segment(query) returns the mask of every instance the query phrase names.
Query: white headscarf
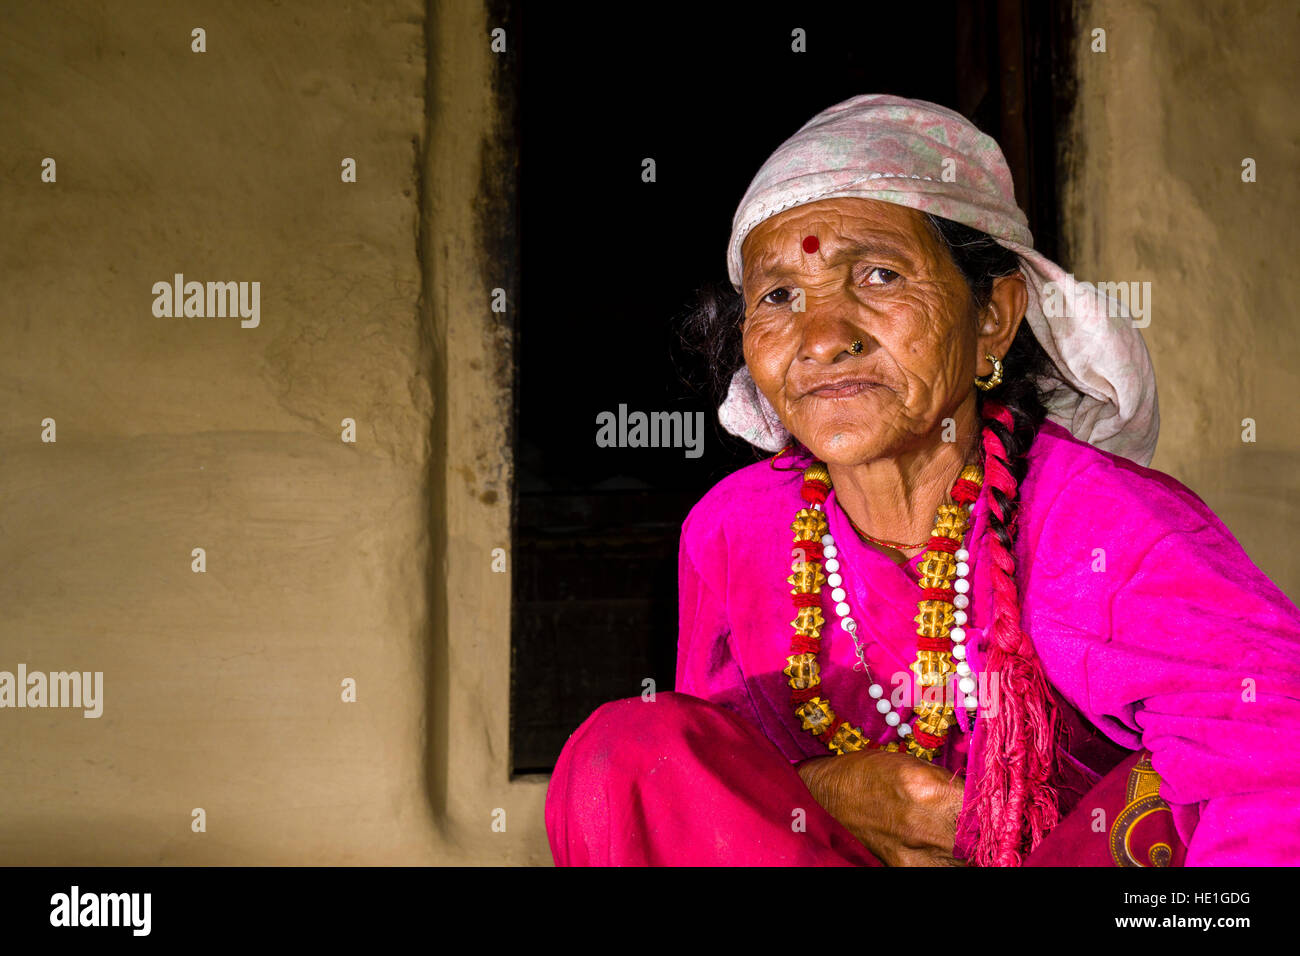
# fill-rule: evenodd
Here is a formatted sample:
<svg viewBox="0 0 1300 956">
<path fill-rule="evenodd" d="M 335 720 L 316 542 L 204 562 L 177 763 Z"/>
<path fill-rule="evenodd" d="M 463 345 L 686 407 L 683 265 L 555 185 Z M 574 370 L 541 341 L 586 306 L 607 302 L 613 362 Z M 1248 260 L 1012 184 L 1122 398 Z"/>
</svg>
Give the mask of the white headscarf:
<svg viewBox="0 0 1300 956">
<path fill-rule="evenodd" d="M 986 233 L 1019 256 L 1030 296 L 1025 319 L 1055 367 L 1055 378 L 1044 383 L 1050 388 L 1058 379 L 1076 391 L 1059 390 L 1048 401 L 1048 416 L 1080 439 L 1146 466 L 1153 456 L 1160 426 L 1154 374 L 1147 349 L 1125 306 L 1087 283 L 1078 283 L 1060 267 L 1033 250 L 1026 217 L 1016 203 L 1010 171 L 998 145 L 958 113 L 932 103 L 886 95 L 857 96 L 819 113 L 774 152 L 755 176 L 735 214 L 728 252 L 729 277 L 738 292 L 742 284 L 741 244 L 755 226 L 779 212 L 824 198 L 855 197 L 897 203 L 961 223 Z M 719 415 L 725 429 L 768 451 L 778 451 L 790 438 L 775 411 L 759 391 L 744 366 L 734 376 Z"/>
</svg>

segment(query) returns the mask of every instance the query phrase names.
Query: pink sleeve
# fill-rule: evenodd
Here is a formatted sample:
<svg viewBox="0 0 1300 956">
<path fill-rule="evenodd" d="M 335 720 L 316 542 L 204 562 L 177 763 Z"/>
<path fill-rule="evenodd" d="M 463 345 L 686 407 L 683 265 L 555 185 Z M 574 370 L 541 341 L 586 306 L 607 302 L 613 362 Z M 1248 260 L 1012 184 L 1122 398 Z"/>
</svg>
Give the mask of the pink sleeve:
<svg viewBox="0 0 1300 956">
<path fill-rule="evenodd" d="M 683 526 L 679 549 L 679 628 L 675 691 L 712 701 L 731 710 L 757 727 L 762 726 L 745 684 L 744 677 L 731 646 L 731 631 L 722 594 L 703 578 L 692 555 L 693 541 L 690 516 Z"/>
<path fill-rule="evenodd" d="M 1109 602 L 1109 627 L 1086 647 L 1083 664 L 1087 711 L 1098 726 L 1117 723 L 1138 734 L 1162 780 L 1162 796 L 1174 807 L 1176 824 L 1188 846 L 1187 865 L 1268 865 L 1300 863 L 1300 654 L 1300 612 L 1250 560 L 1231 533 L 1205 508 L 1198 524 L 1164 534 L 1151 544 Z"/>
</svg>

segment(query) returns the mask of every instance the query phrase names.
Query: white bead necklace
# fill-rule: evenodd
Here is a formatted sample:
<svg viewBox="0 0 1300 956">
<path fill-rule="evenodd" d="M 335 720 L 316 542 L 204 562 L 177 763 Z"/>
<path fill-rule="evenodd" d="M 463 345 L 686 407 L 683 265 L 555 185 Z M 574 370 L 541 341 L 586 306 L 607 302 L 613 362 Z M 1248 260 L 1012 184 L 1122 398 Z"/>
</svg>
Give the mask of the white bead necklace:
<svg viewBox="0 0 1300 956">
<path fill-rule="evenodd" d="M 964 546 L 955 552 L 956 566 L 953 587 L 956 592 L 953 600 L 955 627 L 951 628 L 949 636 L 953 645 L 951 653 L 957 662 L 958 688 L 963 695 L 963 704 L 973 718 L 978 705 L 975 675 L 967 659 L 965 626 L 968 621 L 967 609 L 970 603 L 969 551 Z M 865 657 L 864 649 L 857 636 L 858 624 L 852 616 L 834 538 L 828 531 L 821 539 L 823 546 L 824 566 L 841 629 L 852 639 L 858 661 L 852 669 L 864 671 L 869 680 L 871 676 Z M 873 681 L 868 689 L 869 695 L 876 700 L 876 707 L 888 726 L 896 728 L 899 737 L 904 738 L 911 733 L 911 726 L 901 722 L 901 717 L 894 709 L 881 684 Z M 812 508 L 821 511 L 823 506 L 817 502 Z"/>
</svg>

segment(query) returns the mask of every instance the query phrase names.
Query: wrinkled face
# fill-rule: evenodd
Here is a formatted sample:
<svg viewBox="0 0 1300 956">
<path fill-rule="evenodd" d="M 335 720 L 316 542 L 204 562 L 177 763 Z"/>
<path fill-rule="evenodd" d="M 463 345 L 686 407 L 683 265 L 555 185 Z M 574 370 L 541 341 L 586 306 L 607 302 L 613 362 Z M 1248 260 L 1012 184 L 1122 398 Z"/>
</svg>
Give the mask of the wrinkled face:
<svg viewBox="0 0 1300 956">
<path fill-rule="evenodd" d="M 895 204 L 855 198 L 834 198 L 800 206 L 768 219 L 750 232 L 743 245 L 744 357 L 756 384 L 777 412 L 788 430 L 827 463 L 850 465 L 896 455 L 931 442 L 946 417 L 972 396 L 978 344 L 975 309 L 969 288 L 940 239 L 932 233 L 921 212 Z M 805 237 L 816 236 L 816 251 L 806 251 Z M 863 344 L 857 355 L 850 351 L 855 339 Z"/>
</svg>

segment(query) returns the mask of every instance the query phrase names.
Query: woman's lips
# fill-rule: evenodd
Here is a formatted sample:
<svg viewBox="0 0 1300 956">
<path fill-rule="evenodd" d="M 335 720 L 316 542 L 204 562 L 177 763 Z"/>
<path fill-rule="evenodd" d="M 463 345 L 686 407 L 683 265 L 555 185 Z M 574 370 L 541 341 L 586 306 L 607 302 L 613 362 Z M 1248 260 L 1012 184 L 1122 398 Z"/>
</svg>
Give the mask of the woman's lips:
<svg viewBox="0 0 1300 956">
<path fill-rule="evenodd" d="M 837 399 L 854 397 L 866 391 L 881 387 L 879 383 L 869 382 L 851 382 L 836 386 L 826 387 L 806 393 L 810 396 L 826 399 Z"/>
</svg>

